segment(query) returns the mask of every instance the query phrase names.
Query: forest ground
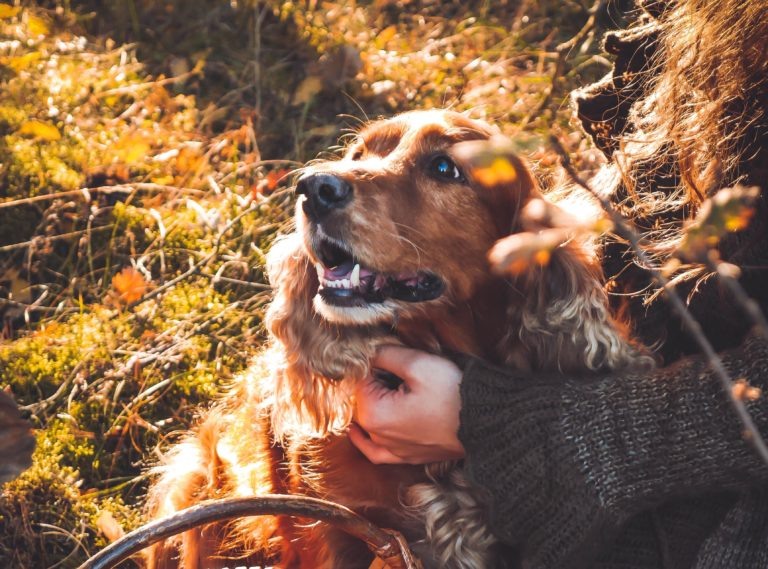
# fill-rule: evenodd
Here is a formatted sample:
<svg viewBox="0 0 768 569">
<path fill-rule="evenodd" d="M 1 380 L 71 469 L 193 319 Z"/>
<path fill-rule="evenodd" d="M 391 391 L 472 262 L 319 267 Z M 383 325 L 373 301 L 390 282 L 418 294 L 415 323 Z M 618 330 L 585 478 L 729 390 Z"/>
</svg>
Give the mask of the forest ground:
<svg viewBox="0 0 768 569">
<path fill-rule="evenodd" d="M 58 0 L 0 3 L 0 387 L 12 394 L 37 431 L 34 465 L 0 492 L 0 568 L 74 567 L 122 532 L 140 526 L 149 468 L 193 421 L 197 409 L 211 401 L 245 365 L 264 339 L 261 317 L 271 294 L 263 273 L 264 254 L 277 232 L 291 222 L 290 171 L 320 154 L 333 155 L 348 134 L 370 119 L 412 109 L 450 107 L 497 124 L 546 180 L 558 177 L 557 155 L 546 143 L 551 132 L 560 138 L 581 170 L 595 170 L 603 159 L 572 122 L 567 93 L 604 75 L 611 65 L 599 48 L 604 30 L 624 25 L 627 15 L 621 2 L 505 0 L 500 1 L 346 0 L 293 2 L 238 0 Z"/>
</svg>

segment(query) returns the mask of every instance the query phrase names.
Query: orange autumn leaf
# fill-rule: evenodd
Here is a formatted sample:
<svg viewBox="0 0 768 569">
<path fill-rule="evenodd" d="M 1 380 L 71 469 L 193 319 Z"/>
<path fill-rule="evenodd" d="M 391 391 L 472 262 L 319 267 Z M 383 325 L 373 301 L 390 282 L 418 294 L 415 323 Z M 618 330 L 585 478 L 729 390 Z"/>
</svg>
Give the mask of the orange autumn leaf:
<svg viewBox="0 0 768 569">
<path fill-rule="evenodd" d="M 472 174 L 476 180 L 486 187 L 511 183 L 517 181 L 517 171 L 514 166 L 508 159 L 503 156 L 497 156 L 486 166 L 476 168 L 472 170 Z"/>
<path fill-rule="evenodd" d="M 129 304 L 141 298 L 149 288 L 149 284 L 142 274 L 133 267 L 126 267 L 119 273 L 114 276 L 112 280 L 112 286 L 119 302 Z"/>
<path fill-rule="evenodd" d="M 279 169 L 270 171 L 266 176 L 267 184 L 267 190 L 272 191 L 277 188 L 281 181 L 283 181 L 290 172 L 290 170 L 286 169 Z"/>
<path fill-rule="evenodd" d="M 744 230 L 749 224 L 755 213 L 756 202 L 760 194 L 759 188 L 753 187 L 737 186 L 721 190 L 703 203 L 695 220 L 686 227 L 683 238 L 676 254 L 680 258 L 687 261 L 699 262 L 706 261 L 711 250 L 715 249 L 725 234 Z"/>
<path fill-rule="evenodd" d="M 263 195 L 268 195 L 277 189 L 278 186 L 286 180 L 291 171 L 288 169 L 277 169 L 268 172 L 265 177 L 258 182 L 251 190 L 252 196 L 255 197 L 260 194 Z"/>
<path fill-rule="evenodd" d="M 760 398 L 762 394 L 762 390 L 758 387 L 751 386 L 745 379 L 739 379 L 734 382 L 731 387 L 734 398 L 741 401 L 754 401 Z"/>
</svg>

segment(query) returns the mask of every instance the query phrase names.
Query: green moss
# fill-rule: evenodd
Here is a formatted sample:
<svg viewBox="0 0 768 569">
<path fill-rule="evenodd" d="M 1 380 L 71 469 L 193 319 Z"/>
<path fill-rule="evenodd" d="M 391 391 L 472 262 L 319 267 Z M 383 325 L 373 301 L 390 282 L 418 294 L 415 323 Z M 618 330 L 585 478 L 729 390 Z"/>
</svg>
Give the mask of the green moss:
<svg viewBox="0 0 768 569">
<path fill-rule="evenodd" d="M 0 384 L 12 387 L 17 397 L 23 402 L 38 401 L 51 395 L 65 382 L 73 382 L 76 369 L 80 369 L 82 374 L 86 374 L 91 366 L 98 362 L 108 360 L 110 351 L 109 339 L 111 335 L 108 330 L 109 326 L 99 317 L 105 314 L 92 313 L 73 316 L 67 323 L 51 322 L 32 333 L 12 343 L 0 344 Z"/>
<path fill-rule="evenodd" d="M 0 543 L 0 566 L 11 568 L 48 567 L 67 558 L 66 567 L 74 567 L 86 559 L 88 552 L 105 545 L 104 537 L 98 533 L 96 521 L 106 510 L 128 531 L 140 524 L 140 516 L 125 506 L 121 500 L 114 498 L 100 499 L 96 493 L 82 493 L 83 480 L 78 470 L 71 465 L 73 459 L 83 461 L 90 459 L 94 453 L 93 444 L 63 422 L 55 420 L 46 430 L 39 433 L 32 467 L 15 480 L 6 484 L 0 494 L 0 535 L 4 536 Z"/>
</svg>

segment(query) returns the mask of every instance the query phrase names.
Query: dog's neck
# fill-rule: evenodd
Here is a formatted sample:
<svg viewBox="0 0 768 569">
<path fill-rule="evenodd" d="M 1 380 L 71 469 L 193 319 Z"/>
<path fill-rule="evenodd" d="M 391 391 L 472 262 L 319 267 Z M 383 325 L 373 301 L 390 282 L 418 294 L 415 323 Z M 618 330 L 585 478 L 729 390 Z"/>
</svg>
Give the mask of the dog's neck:
<svg viewBox="0 0 768 569">
<path fill-rule="evenodd" d="M 456 352 L 481 357 L 495 363 L 503 363 L 497 348 L 507 333 L 506 325 L 507 319 L 504 309 L 508 285 L 503 279 L 493 278 L 482 284 L 469 300 L 447 304 L 438 304 L 425 310 L 425 315 L 421 317 L 400 319 L 396 326 L 396 334 L 403 343 L 409 346 L 434 352 Z"/>
</svg>

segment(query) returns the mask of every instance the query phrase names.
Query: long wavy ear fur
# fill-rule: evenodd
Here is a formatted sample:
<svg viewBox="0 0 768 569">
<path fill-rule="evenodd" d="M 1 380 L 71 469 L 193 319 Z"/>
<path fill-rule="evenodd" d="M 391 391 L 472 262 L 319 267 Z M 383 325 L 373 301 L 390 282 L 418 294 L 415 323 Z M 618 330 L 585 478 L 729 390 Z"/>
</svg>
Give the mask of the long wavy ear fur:
<svg viewBox="0 0 768 569">
<path fill-rule="evenodd" d="M 323 319 L 314 311 L 313 300 L 318 288 L 318 277 L 298 235 L 290 234 L 276 241 L 268 254 L 267 270 L 276 294 L 266 314 L 266 325 L 272 337 L 272 349 L 277 352 L 272 361 L 276 361 L 273 414 L 273 428 L 277 437 L 321 435 L 347 425 L 351 417 L 351 407 L 346 382 L 337 381 L 343 378 L 364 377 L 368 371 L 368 364 L 373 349 L 370 342 L 357 337 L 360 332 L 353 330 L 342 330 Z"/>
<path fill-rule="evenodd" d="M 548 265 L 522 277 L 521 287 L 527 303 L 511 315 L 518 321 L 519 339 L 527 350 L 532 367 L 536 369 L 556 369 L 563 372 L 596 371 L 602 369 L 618 369 L 637 362 L 640 356 L 636 348 L 628 342 L 624 326 L 614 320 L 610 312 L 607 295 L 602 285 L 602 274 L 597 264 L 576 244 L 571 243 L 554 251 Z"/>
<path fill-rule="evenodd" d="M 548 263 L 542 267 L 533 267 L 512 280 L 515 297 L 508 304 L 510 336 L 506 338 L 507 346 L 518 346 L 509 350 L 511 364 L 519 364 L 521 347 L 524 354 L 523 358 L 532 369 L 561 371 L 574 373 L 607 369 L 617 369 L 631 365 L 652 366 L 654 361 L 628 340 L 627 327 L 612 316 L 599 259 L 590 237 L 575 236 L 553 251 Z M 544 228 L 539 220 L 531 227 L 524 210 L 516 221 L 518 230 L 536 230 L 570 223 L 574 219 L 565 211 L 540 195 L 534 187 L 529 196 L 539 201 L 546 208 Z M 597 215 L 596 211 L 583 212 L 585 201 L 574 196 L 575 189 L 569 188 L 570 199 L 561 203 L 579 204 L 580 215 Z"/>
</svg>

